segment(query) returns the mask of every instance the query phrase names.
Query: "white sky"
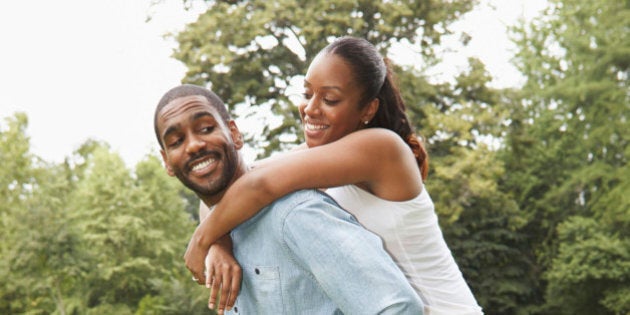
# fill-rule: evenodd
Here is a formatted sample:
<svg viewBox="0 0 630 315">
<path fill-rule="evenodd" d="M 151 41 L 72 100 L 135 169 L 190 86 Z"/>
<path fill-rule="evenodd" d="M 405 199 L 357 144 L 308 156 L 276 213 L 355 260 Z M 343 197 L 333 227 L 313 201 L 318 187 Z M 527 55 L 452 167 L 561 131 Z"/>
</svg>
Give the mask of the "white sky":
<svg viewBox="0 0 630 315">
<path fill-rule="evenodd" d="M 200 3 L 190 11 L 184 10 L 181 0 L 163 0 L 159 5 L 151 6 L 152 0 L 23 0 L 19 1 L 0 1 L 0 113 L 0 130 L 4 129 L 4 119 L 16 112 L 25 112 L 29 119 L 27 134 L 31 137 L 31 151 L 47 161 L 61 162 L 89 138 L 105 141 L 131 166 L 148 154 L 157 149 L 152 120 L 154 108 L 162 94 L 180 82 L 185 73 L 185 67 L 170 56 L 176 44 L 163 38 L 163 33 L 180 30 L 204 9 Z M 451 74 L 462 69 L 468 55 L 479 56 L 497 79 L 496 86 L 518 85 L 519 79 L 518 73 L 509 63 L 510 45 L 505 32 L 505 25 L 512 24 L 520 17 L 529 18 L 544 6 L 546 0 L 484 0 L 478 10 L 467 15 L 465 20 L 456 24 L 453 29 L 466 30 L 473 38 L 468 47 L 463 50 L 455 44 L 449 45 L 457 51 L 444 54 L 445 64 L 434 72 L 446 79 Z M 149 23 L 145 22 L 148 15 L 153 17 Z M 241 130 L 248 128 L 240 123 Z"/>
</svg>

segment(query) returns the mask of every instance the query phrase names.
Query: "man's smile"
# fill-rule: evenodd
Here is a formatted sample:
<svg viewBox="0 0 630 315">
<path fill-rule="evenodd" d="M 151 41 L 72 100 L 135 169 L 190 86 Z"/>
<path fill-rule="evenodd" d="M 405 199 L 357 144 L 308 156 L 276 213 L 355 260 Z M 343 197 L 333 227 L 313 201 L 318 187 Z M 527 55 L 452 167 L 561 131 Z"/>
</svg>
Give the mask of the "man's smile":
<svg viewBox="0 0 630 315">
<path fill-rule="evenodd" d="M 211 171 L 217 163 L 218 161 L 217 157 L 213 156 L 217 154 L 208 154 L 202 158 L 198 158 L 188 163 L 189 174 L 190 173 L 194 175 L 203 175 Z"/>
</svg>

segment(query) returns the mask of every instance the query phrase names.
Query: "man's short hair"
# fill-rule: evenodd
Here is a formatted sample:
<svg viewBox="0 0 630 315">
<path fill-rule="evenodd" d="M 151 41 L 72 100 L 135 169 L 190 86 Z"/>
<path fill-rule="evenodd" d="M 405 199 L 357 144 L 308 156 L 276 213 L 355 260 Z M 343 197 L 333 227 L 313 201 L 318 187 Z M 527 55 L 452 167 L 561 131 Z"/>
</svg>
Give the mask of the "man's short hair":
<svg viewBox="0 0 630 315">
<path fill-rule="evenodd" d="M 210 104 L 218 111 L 224 123 L 230 122 L 231 117 L 223 101 L 213 92 L 206 88 L 200 86 L 189 84 L 183 84 L 173 88 L 167 92 L 166 92 L 157 105 L 154 116 L 154 128 L 156 136 L 162 150 L 164 147 L 159 134 L 157 123 L 159 113 L 167 104 L 176 99 L 182 97 L 199 95 L 205 97 Z"/>
</svg>

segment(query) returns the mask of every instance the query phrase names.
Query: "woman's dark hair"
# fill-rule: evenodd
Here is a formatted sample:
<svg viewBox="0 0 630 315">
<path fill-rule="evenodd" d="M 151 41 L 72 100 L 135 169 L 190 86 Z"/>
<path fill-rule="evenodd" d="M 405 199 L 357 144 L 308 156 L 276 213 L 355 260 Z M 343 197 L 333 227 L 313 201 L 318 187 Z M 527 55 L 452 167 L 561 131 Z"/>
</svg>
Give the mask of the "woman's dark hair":
<svg viewBox="0 0 630 315">
<path fill-rule="evenodd" d="M 382 58 L 376 47 L 363 38 L 349 37 L 343 37 L 336 40 L 324 48 L 320 54 L 333 54 L 342 58 L 353 71 L 355 80 L 363 89 L 363 97 L 358 105 L 362 108 L 375 98 L 379 98 L 379 106 L 376 114 L 366 127 L 377 127 L 389 129 L 398 134 L 411 148 L 415 156 L 423 178 L 426 179 L 428 171 L 428 154 L 416 135 L 413 131 L 405 112 L 406 108 L 394 79 L 389 63 Z"/>
</svg>

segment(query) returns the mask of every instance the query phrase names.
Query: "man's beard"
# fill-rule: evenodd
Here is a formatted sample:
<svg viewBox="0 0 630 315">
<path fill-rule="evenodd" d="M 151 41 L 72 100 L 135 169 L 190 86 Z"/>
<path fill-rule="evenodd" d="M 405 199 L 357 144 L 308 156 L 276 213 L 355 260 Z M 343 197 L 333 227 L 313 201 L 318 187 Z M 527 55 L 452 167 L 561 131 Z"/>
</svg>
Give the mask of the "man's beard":
<svg viewBox="0 0 630 315">
<path fill-rule="evenodd" d="M 237 163 L 237 152 L 233 146 L 225 145 L 223 150 L 224 155 L 217 151 L 203 151 L 190 158 L 191 161 L 207 156 L 213 156 L 218 163 L 220 161 L 223 165 L 219 178 L 213 183 L 208 182 L 206 185 L 200 185 L 190 180 L 181 169 L 174 170 L 175 175 L 183 184 L 185 186 L 194 192 L 199 196 L 210 197 L 218 194 L 226 189 L 236 173 Z"/>
</svg>

